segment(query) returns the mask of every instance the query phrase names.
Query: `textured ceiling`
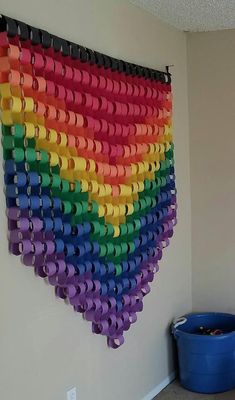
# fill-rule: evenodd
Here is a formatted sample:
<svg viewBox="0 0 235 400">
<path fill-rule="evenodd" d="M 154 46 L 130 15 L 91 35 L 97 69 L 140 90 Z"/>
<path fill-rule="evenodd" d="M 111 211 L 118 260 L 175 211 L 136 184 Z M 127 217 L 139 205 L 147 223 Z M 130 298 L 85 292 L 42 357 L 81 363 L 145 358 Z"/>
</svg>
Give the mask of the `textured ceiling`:
<svg viewBox="0 0 235 400">
<path fill-rule="evenodd" d="M 235 28 L 235 0 L 129 0 L 133 4 L 139 6 L 154 14 L 160 19 L 181 30 L 188 31 L 208 31 Z"/>
</svg>

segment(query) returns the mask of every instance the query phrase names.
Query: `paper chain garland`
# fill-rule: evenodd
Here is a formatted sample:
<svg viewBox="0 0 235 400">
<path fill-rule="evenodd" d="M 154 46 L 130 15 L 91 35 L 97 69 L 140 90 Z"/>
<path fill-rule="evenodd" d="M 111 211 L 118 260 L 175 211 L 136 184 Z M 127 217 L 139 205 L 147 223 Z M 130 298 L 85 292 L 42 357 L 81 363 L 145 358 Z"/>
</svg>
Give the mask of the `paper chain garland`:
<svg viewBox="0 0 235 400">
<path fill-rule="evenodd" d="M 48 280 L 55 288 L 56 295 L 69 301 L 76 311 L 83 313 L 85 319 L 91 321 L 93 332 L 107 336 L 109 347 L 118 348 L 124 341 L 123 334 L 137 318 L 137 313 L 143 309 L 143 297 L 151 290 L 149 285 L 158 269 L 158 262 L 162 256 L 162 249 L 168 245 L 176 220 L 176 199 L 171 122 L 172 103 L 170 74 L 152 70 L 112 58 L 69 42 L 15 20 L 2 16 L 0 27 L 0 100 L 5 178 L 5 188 L 9 233 L 9 246 L 12 253 L 21 256 L 25 265 L 34 267 L 37 275 Z"/>
</svg>

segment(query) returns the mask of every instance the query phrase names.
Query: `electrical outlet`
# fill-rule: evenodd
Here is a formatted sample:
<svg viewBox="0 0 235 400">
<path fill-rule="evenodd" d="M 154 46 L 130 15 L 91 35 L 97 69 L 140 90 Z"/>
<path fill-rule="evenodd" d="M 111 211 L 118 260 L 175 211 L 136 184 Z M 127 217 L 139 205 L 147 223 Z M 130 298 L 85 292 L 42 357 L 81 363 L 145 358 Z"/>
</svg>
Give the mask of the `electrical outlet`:
<svg viewBox="0 0 235 400">
<path fill-rule="evenodd" d="M 68 391 L 67 392 L 67 400 L 75 400 L 77 399 L 76 394 L 76 387 L 73 388 Z"/>
</svg>

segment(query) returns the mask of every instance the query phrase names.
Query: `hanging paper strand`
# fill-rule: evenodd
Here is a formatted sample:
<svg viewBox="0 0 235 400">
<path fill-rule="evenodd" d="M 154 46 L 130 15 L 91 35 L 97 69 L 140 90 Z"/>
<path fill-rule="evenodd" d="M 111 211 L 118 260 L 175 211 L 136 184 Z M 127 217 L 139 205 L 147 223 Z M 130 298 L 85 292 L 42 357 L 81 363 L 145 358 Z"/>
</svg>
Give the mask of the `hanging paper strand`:
<svg viewBox="0 0 235 400">
<path fill-rule="evenodd" d="M 162 256 L 162 249 L 168 245 L 176 220 L 176 198 L 172 135 L 172 99 L 170 74 L 134 65 L 99 53 L 67 41 L 13 19 L 2 16 L 0 26 L 0 103 L 2 127 L 2 141 L 5 175 L 5 188 L 9 233 L 9 248 L 13 254 L 20 255 L 24 264 L 33 267 L 38 275 L 55 287 L 56 295 L 69 301 L 76 311 L 81 312 L 86 320 L 91 321 L 93 332 L 107 337 L 109 347 L 118 348 L 124 341 L 123 335 L 137 319 L 137 313 L 143 310 L 143 297 L 151 291 L 149 285 L 158 269 L 158 263 Z"/>
</svg>

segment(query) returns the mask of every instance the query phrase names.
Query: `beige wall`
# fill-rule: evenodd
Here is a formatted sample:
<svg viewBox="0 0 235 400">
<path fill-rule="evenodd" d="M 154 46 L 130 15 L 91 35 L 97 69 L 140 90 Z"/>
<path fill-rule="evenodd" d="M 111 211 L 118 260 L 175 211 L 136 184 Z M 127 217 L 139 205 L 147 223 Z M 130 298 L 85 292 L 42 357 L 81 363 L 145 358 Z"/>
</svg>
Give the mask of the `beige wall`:
<svg viewBox="0 0 235 400">
<path fill-rule="evenodd" d="M 173 317 L 191 310 L 191 260 L 189 162 L 189 151 L 186 52 L 186 35 L 159 22 L 156 18 L 125 2 L 114 0 L 23 0 L 17 1 L 1 0 L 1 12 L 48 30 L 59 35 L 117 57 L 121 57 L 130 61 L 153 67 L 162 67 L 167 64 L 174 64 L 173 75 L 174 101 L 174 132 L 176 148 L 176 163 L 179 209 L 179 221 L 171 245 L 165 252 L 157 279 L 152 285 L 152 293 L 145 299 L 144 311 L 131 331 L 126 334 L 126 341 L 123 347 L 116 351 L 108 349 L 104 337 L 93 335 L 88 323 L 60 300 L 55 298 L 52 288 L 46 285 L 44 281 L 34 277 L 33 271 L 22 266 L 19 259 L 8 254 L 4 196 L 0 190 L 0 218 L 1 222 L 0 239 L 1 268 L 0 293 L 1 330 L 0 335 L 0 398 L 6 400 L 66 400 L 66 390 L 72 386 L 77 386 L 79 400 L 140 400 L 173 371 L 171 338 L 168 333 L 168 326 Z M 2 167 L 0 170 L 1 186 L 3 185 Z"/>
<path fill-rule="evenodd" d="M 235 93 L 234 81 L 235 61 L 234 45 L 235 39 L 235 30 L 217 32 L 190 34 L 188 38 L 190 124 L 191 152 L 192 228 L 192 254 L 193 276 L 193 306 L 195 310 L 212 310 L 235 312 L 235 256 L 235 236 L 234 232 L 235 220 Z"/>
</svg>

